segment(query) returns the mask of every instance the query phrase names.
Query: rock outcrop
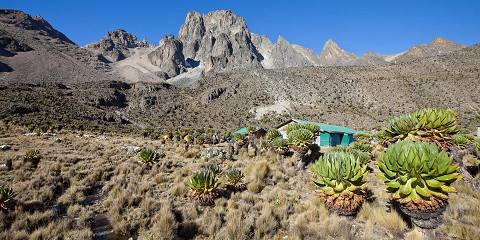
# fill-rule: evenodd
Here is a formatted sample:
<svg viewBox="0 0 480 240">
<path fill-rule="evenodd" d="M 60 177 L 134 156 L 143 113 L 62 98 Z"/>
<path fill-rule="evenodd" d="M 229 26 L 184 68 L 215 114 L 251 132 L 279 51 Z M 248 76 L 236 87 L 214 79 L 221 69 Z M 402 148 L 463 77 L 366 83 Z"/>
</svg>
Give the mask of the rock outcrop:
<svg viewBox="0 0 480 240">
<path fill-rule="evenodd" d="M 97 42 L 89 44 L 85 48 L 93 52 L 102 56 L 106 59 L 111 62 L 116 62 L 124 59 L 130 56 L 131 54 L 129 49 L 140 47 L 146 47 L 149 45 L 144 41 L 137 41 L 137 38 L 133 35 L 121 29 L 118 29 L 112 32 L 108 32 L 103 39 Z"/>
<path fill-rule="evenodd" d="M 176 76 L 185 70 L 185 59 L 183 53 L 183 47 L 181 42 L 172 35 L 166 35 L 161 41 L 159 46 L 155 50 L 148 54 L 148 58 L 152 64 L 159 67 L 159 71 L 166 74 L 165 75 L 166 78 L 170 78 Z"/>
<path fill-rule="evenodd" d="M 186 58 L 197 60 L 204 65 L 206 71 L 216 71 L 229 70 L 237 68 L 250 68 L 261 67 L 261 57 L 251 40 L 251 35 L 245 23 L 243 18 L 228 10 L 221 10 L 211 12 L 204 16 L 196 12 L 190 12 L 187 16 L 179 32 L 179 38 L 185 47 L 183 52 Z"/>
<path fill-rule="evenodd" d="M 26 44 L 21 42 L 14 38 L 9 34 L 5 31 L 0 29 L 0 56 L 12 56 L 14 55 L 18 52 L 25 52 L 33 50 L 33 49 Z"/>
<path fill-rule="evenodd" d="M 54 28 L 46 20 L 41 17 L 33 17 L 23 12 L 15 10 L 0 10 L 0 62 L 0 72 L 11 72 L 8 74 L 0 74 L 0 82 L 26 82 L 30 83 L 43 82 L 58 82 L 67 83 L 90 81 L 102 81 L 111 78 L 106 73 L 112 68 L 107 64 L 99 60 L 99 56 L 93 54 L 85 49 L 80 48 L 63 34 Z"/>
</svg>

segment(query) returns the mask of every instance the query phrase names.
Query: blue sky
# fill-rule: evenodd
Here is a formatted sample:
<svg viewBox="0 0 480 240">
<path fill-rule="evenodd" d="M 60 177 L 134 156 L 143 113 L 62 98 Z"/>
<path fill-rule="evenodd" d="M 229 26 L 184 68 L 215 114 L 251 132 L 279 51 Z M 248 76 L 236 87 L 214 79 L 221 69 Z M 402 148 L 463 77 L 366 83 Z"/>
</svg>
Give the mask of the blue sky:
<svg viewBox="0 0 480 240">
<path fill-rule="evenodd" d="M 319 52 L 327 39 L 332 38 L 344 49 L 360 54 L 370 50 L 388 54 L 400 52 L 416 44 L 429 42 L 438 35 L 466 45 L 471 45 L 480 42 L 480 0 L 438 0 L 434 1 L 416 0 L 388 1 L 358 0 L 296 0 L 292 1 L 284 0 L 171 0 L 167 1 L 157 0 L 146 1 L 136 0 L 125 1 L 121 0 L 50 0 L 46 1 L 32 0 L 0 0 L 0 8 L 12 8 L 22 10 L 32 15 L 40 15 L 47 19 L 53 26 L 64 33 L 77 44 L 82 45 L 98 40 L 107 32 L 118 28 L 122 28 L 134 34 L 139 38 L 147 37 L 150 42 L 158 42 L 161 37 L 167 34 L 177 34 L 187 12 L 194 10 L 203 13 L 219 9 L 229 9 L 244 17 L 250 31 L 266 35 L 274 42 L 280 34 L 290 42 L 305 46 Z"/>
</svg>

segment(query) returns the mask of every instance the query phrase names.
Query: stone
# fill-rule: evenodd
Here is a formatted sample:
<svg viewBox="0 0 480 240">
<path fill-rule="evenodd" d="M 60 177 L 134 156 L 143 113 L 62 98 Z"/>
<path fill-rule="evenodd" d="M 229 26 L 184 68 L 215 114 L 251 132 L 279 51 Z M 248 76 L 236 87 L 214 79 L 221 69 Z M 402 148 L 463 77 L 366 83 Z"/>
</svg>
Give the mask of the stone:
<svg viewBox="0 0 480 240">
<path fill-rule="evenodd" d="M 141 147 L 129 145 L 127 146 L 122 147 L 123 150 L 124 148 L 127 152 L 127 154 L 135 154 L 139 152 L 140 152 L 141 148 Z"/>
<path fill-rule="evenodd" d="M 0 150 L 5 151 L 12 149 L 11 148 L 11 146 L 7 144 L 2 144 L 4 145 L 0 145 Z"/>
<path fill-rule="evenodd" d="M 205 160 L 208 160 L 216 158 L 219 159 L 223 160 L 227 159 L 227 153 L 223 148 L 217 147 L 212 147 L 210 148 L 204 149 L 201 153 L 201 158 Z"/>
</svg>

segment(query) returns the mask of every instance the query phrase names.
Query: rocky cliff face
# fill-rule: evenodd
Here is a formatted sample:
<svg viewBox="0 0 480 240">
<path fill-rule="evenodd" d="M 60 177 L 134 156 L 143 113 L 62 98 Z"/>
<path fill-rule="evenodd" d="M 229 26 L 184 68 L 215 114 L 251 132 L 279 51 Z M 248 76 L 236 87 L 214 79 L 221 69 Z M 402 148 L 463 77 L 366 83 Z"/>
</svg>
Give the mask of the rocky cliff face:
<svg viewBox="0 0 480 240">
<path fill-rule="evenodd" d="M 185 47 L 183 52 L 185 57 L 199 61 L 205 66 L 205 71 L 216 71 L 227 70 L 237 68 L 251 68 L 260 67 L 260 55 L 252 42 L 250 33 L 245 23 L 243 18 L 228 10 L 221 10 L 211 12 L 204 16 L 196 12 L 190 12 L 187 16 L 179 32 L 179 38 Z"/>
<path fill-rule="evenodd" d="M 199 13 L 193 11 L 188 13 L 186 17 L 185 22 L 181 27 L 178 35 L 179 39 L 183 44 L 183 53 L 185 58 L 196 59 L 196 55 L 200 48 L 202 41 L 202 39 L 205 34 L 205 25 L 203 20 L 203 16 Z"/>
<path fill-rule="evenodd" d="M 406 52 L 393 59 L 393 62 L 406 62 L 427 57 L 429 57 L 446 54 L 455 51 L 459 50 L 465 47 L 465 46 L 458 44 L 440 37 L 435 39 L 429 44 L 422 44 L 414 47 L 410 49 Z"/>
<path fill-rule="evenodd" d="M 0 56 L 6 56 L 6 57 L 15 55 L 18 52 L 26 52 L 31 50 L 33 49 L 26 44 L 19 41 L 12 36 L 7 32 L 3 30 L 0 29 Z"/>
<path fill-rule="evenodd" d="M 183 47 L 181 42 L 172 35 L 167 35 L 160 41 L 160 46 L 150 53 L 148 55 L 150 62 L 154 65 L 159 67 L 160 74 L 165 76 L 165 78 L 170 78 L 176 76 L 185 70 L 185 59 L 183 53 Z"/>
<path fill-rule="evenodd" d="M 139 47 L 147 47 L 149 44 L 143 41 L 139 42 L 136 37 L 122 29 L 118 29 L 112 32 L 108 32 L 103 39 L 97 42 L 85 46 L 85 48 L 104 57 L 106 59 L 111 62 L 114 62 L 122 60 L 130 56 L 130 50 L 128 49 Z"/>
</svg>

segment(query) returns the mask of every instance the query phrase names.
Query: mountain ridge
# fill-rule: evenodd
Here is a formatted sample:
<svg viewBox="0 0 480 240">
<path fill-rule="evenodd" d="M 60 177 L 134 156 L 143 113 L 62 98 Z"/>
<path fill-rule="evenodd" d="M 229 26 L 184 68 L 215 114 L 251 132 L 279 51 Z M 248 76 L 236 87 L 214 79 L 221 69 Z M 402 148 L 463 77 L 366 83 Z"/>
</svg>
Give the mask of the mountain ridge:
<svg viewBox="0 0 480 240">
<path fill-rule="evenodd" d="M 187 67 L 183 66 L 173 67 L 171 68 L 181 68 L 186 71 L 170 75 L 160 74 L 162 77 L 155 77 L 159 74 L 154 72 L 146 73 L 142 72 L 135 63 L 127 67 L 142 75 L 149 74 L 153 82 L 171 78 L 188 71 L 198 66 L 202 72 L 214 72 L 231 71 L 238 68 L 256 68 L 261 67 L 267 69 L 314 66 L 351 66 L 387 64 L 391 63 L 411 61 L 419 58 L 433 56 L 458 50 L 464 47 L 439 37 L 431 43 L 415 46 L 406 51 L 392 55 L 384 55 L 373 52 L 366 52 L 362 57 L 341 48 L 333 39 L 327 39 L 320 53 L 316 53 L 312 50 L 297 44 L 292 44 L 280 35 L 274 44 L 267 36 L 250 32 L 244 18 L 228 10 L 216 10 L 203 15 L 195 11 L 189 12 L 179 30 L 178 39 L 183 45 L 182 51 Z M 135 82 L 135 78 L 144 78 L 129 71 L 128 75 L 133 75 L 126 80 Z M 442 45 L 442 47 L 435 47 L 435 45 Z M 174 72 L 170 68 L 167 72 Z M 179 53 L 173 55 L 179 56 Z M 434 47 L 430 47 L 433 43 Z"/>
</svg>

